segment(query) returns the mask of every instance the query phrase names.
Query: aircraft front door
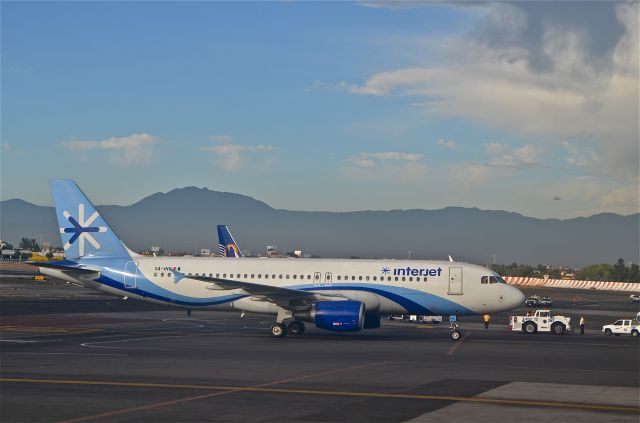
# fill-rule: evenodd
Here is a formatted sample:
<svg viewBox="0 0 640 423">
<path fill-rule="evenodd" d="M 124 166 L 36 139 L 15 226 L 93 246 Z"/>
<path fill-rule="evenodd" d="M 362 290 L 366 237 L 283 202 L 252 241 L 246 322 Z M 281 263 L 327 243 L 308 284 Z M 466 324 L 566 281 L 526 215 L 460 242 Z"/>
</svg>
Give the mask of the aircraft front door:
<svg viewBox="0 0 640 423">
<path fill-rule="evenodd" d="M 332 285 L 332 273 L 328 272 L 326 272 L 325 275 L 325 285 L 330 286 Z"/>
<path fill-rule="evenodd" d="M 319 286 L 321 283 L 321 273 L 319 272 L 315 272 L 313 278 L 313 282 L 314 286 Z"/>
<path fill-rule="evenodd" d="M 124 283 L 124 288 L 136 288 L 136 282 L 138 270 L 138 263 L 133 261 L 128 261 L 125 266 Z"/>
<path fill-rule="evenodd" d="M 449 267 L 449 285 L 448 294 L 453 295 L 459 295 L 463 294 L 463 288 L 462 267 Z"/>
</svg>

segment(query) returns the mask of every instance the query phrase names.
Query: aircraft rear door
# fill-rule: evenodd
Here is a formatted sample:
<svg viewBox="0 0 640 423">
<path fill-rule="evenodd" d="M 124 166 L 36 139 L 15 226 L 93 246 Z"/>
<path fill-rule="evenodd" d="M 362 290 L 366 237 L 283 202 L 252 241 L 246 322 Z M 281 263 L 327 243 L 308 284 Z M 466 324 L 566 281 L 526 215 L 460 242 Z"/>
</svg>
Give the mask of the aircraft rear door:
<svg viewBox="0 0 640 423">
<path fill-rule="evenodd" d="M 313 278 L 313 283 L 315 286 L 319 286 L 321 283 L 321 273 L 319 272 L 315 272 Z"/>
<path fill-rule="evenodd" d="M 331 286 L 332 284 L 332 273 L 328 272 L 326 272 L 325 275 L 325 285 L 327 286 Z"/>
<path fill-rule="evenodd" d="M 462 271 L 462 267 L 449 267 L 449 282 L 448 295 L 459 295 L 463 294 L 463 289 L 462 282 L 463 284 Z"/>
<path fill-rule="evenodd" d="M 124 283 L 124 288 L 136 288 L 136 281 L 138 270 L 138 263 L 133 261 L 127 261 L 125 266 Z"/>
</svg>

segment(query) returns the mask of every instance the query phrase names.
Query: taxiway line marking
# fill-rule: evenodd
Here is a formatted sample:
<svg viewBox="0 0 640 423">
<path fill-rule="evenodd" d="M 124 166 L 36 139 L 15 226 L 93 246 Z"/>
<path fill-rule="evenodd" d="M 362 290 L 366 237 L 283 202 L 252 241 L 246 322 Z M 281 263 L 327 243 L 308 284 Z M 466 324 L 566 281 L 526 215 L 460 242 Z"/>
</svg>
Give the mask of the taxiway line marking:
<svg viewBox="0 0 640 423">
<path fill-rule="evenodd" d="M 59 422 L 60 423 L 77 423 L 104 417 L 109 417 L 128 413 L 138 411 L 153 409 L 188 402 L 230 394 L 241 391 L 235 387 L 231 387 L 222 391 L 212 393 L 156 403 L 110 411 L 94 415 L 84 416 Z M 252 386 L 252 388 L 261 388 L 289 382 L 313 378 L 314 377 L 327 375 L 385 364 L 387 362 L 377 362 L 343 368 L 335 369 L 278 380 Z"/>
<path fill-rule="evenodd" d="M 353 397 L 406 399 L 466 402 L 502 405 L 531 406 L 538 407 L 579 409 L 621 412 L 640 413 L 640 407 L 606 404 L 596 404 L 510 399 L 479 397 L 450 396 L 370 392 L 354 392 L 348 391 L 281 388 L 253 386 L 232 386 L 177 384 L 134 382 L 75 380 L 39 379 L 19 378 L 0 378 L 0 383 L 37 383 L 41 384 L 111 386 L 154 388 L 189 389 L 214 390 L 236 392 L 259 392 L 288 394 L 334 396 Z"/>
<path fill-rule="evenodd" d="M 67 333 L 86 333 L 99 331 L 101 329 L 77 328 L 72 328 L 50 327 L 38 327 L 24 326 L 2 325 L 0 328 L 1 331 L 14 331 L 37 332 Z"/>
<path fill-rule="evenodd" d="M 464 340 L 470 335 L 470 332 L 467 332 L 461 339 L 453 344 L 449 349 L 446 354 L 448 356 L 453 356 L 456 351 Z"/>
</svg>

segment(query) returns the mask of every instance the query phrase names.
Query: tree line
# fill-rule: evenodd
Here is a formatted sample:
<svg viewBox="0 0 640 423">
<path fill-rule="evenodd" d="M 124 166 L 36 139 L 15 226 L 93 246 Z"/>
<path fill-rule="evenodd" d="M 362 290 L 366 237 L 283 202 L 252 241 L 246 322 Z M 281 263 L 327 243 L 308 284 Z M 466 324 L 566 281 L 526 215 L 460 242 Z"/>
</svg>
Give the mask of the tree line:
<svg viewBox="0 0 640 423">
<path fill-rule="evenodd" d="M 582 269 L 556 268 L 540 265 L 535 266 L 513 263 L 509 265 L 498 264 L 494 264 L 490 266 L 495 272 L 503 276 L 530 277 L 536 277 L 541 278 L 546 274 L 551 279 L 560 279 L 564 276 L 571 273 L 575 274 L 575 280 L 613 281 L 616 282 L 640 282 L 640 266 L 634 262 L 627 266 L 621 257 L 615 264 L 600 263 L 587 266 Z"/>
</svg>

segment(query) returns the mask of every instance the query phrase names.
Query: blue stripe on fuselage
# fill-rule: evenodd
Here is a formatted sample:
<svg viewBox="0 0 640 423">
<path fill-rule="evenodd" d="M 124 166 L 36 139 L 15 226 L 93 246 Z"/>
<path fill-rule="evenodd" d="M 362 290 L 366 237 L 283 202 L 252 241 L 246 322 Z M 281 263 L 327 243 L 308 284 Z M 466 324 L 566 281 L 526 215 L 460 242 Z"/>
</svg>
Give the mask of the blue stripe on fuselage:
<svg viewBox="0 0 640 423">
<path fill-rule="evenodd" d="M 291 286 L 290 289 L 298 289 L 308 291 L 337 290 L 349 290 L 370 292 L 379 295 L 392 301 L 403 307 L 410 313 L 414 313 L 424 315 L 469 315 L 478 314 L 471 310 L 457 303 L 434 294 L 412 289 L 387 285 L 369 284 L 346 284 L 334 283 L 333 285 L 327 286 L 303 285 Z"/>
</svg>

